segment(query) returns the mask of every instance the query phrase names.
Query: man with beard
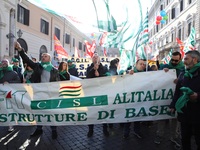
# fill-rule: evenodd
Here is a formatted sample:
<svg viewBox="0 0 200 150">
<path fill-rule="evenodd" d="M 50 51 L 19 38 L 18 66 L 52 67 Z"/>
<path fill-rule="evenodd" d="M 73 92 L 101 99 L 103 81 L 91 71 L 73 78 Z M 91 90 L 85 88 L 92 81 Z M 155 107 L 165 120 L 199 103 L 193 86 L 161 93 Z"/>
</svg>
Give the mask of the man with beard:
<svg viewBox="0 0 200 150">
<path fill-rule="evenodd" d="M 177 111 L 178 113 L 178 119 L 181 123 L 181 135 L 182 149 L 185 150 L 191 150 L 191 138 L 193 134 L 197 145 L 197 149 L 200 149 L 200 96 L 200 84 L 198 84 L 200 81 L 200 54 L 198 51 L 194 50 L 193 51 L 189 51 L 185 53 L 184 63 L 186 67 L 186 68 L 185 72 L 180 73 L 176 86 L 176 87 L 173 100 L 170 106 L 171 110 L 171 112 Z"/>
<path fill-rule="evenodd" d="M 175 69 L 176 71 L 177 80 L 176 78 L 174 81 L 175 85 L 176 84 L 178 80 L 178 77 L 181 72 L 184 72 L 185 68 L 184 63 L 182 61 L 181 53 L 177 51 L 172 53 L 172 57 L 169 63 L 169 64 L 162 65 L 162 67 L 160 64 L 159 70 L 163 70 L 162 69 L 166 72 L 168 72 L 170 68 L 171 69 Z M 181 146 L 180 137 L 180 121 L 179 123 L 176 119 L 176 127 L 175 129 L 171 129 L 172 138 L 171 136 L 170 140 L 175 144 L 175 146 L 179 148 Z M 154 141 L 156 143 L 160 143 L 160 139 L 157 135 Z"/>
</svg>

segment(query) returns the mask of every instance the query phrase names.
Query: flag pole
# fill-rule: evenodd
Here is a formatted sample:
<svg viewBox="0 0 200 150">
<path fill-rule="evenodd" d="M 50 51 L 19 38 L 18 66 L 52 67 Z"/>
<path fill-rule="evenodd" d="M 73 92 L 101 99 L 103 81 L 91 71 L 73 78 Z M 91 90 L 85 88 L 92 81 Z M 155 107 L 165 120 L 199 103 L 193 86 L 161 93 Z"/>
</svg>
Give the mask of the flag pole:
<svg viewBox="0 0 200 150">
<path fill-rule="evenodd" d="M 148 69 L 148 51 L 146 46 L 146 56 L 147 56 L 146 59 L 147 57 L 146 64 L 146 73 Z M 148 44 L 146 44 L 147 47 Z"/>
</svg>

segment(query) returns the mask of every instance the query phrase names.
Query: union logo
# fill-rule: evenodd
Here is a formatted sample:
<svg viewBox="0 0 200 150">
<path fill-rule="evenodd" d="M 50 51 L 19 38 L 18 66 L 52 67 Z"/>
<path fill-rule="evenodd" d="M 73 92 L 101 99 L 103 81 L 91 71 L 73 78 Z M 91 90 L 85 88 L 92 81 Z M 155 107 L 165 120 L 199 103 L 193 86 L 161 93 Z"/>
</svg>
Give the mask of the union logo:
<svg viewBox="0 0 200 150">
<path fill-rule="evenodd" d="M 68 96 L 72 97 L 71 96 L 73 97 L 74 96 L 80 96 L 81 94 L 81 89 L 82 85 L 77 85 L 79 86 L 62 86 L 59 90 L 59 97 Z"/>
</svg>

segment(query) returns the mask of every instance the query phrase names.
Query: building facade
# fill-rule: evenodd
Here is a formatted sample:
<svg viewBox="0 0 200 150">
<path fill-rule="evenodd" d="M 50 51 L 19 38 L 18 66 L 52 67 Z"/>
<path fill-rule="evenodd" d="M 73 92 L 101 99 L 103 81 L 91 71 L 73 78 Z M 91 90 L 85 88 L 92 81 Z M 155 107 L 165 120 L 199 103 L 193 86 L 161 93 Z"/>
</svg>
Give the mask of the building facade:
<svg viewBox="0 0 200 150">
<path fill-rule="evenodd" d="M 41 54 L 45 52 L 50 53 L 51 55 L 56 57 L 56 54 L 54 50 L 54 34 L 58 38 L 60 42 L 69 55 L 69 56 L 73 56 L 75 52 L 75 48 L 77 48 L 79 53 L 81 57 L 84 57 L 85 51 L 85 47 L 84 40 L 88 40 L 91 44 L 91 40 L 86 35 L 81 32 L 67 20 L 64 18 L 54 14 L 46 11 L 34 5 L 26 0 L 0 0 L 3 2 L 0 6 L 0 49 L 1 47 L 0 54 L 0 59 L 5 58 L 11 58 L 19 54 L 14 48 L 14 41 L 18 41 L 22 46 L 25 50 L 29 56 L 36 58 L 38 60 L 40 60 Z"/>
<path fill-rule="evenodd" d="M 196 46 L 195 46 L 200 52 L 200 9 L 199 11 L 200 5 L 200 1 L 198 0 L 155 0 L 153 3 L 151 8 L 149 12 L 149 32 L 150 40 L 152 44 L 152 47 L 153 53 L 159 53 L 160 59 L 161 59 L 166 56 L 171 49 L 173 49 L 173 51 L 179 51 L 179 47 L 176 41 L 176 38 L 178 38 L 184 42 L 186 42 L 186 40 L 190 34 L 192 26 L 193 27 L 194 27 L 196 31 Z M 165 23 L 161 24 L 156 24 L 156 17 L 160 15 L 160 11 L 164 10 L 168 16 Z"/>
<path fill-rule="evenodd" d="M 16 29 L 15 12 L 16 14 L 15 7 L 18 0 L 1 0 L 0 11 L 0 60 L 3 58 L 8 58 L 9 56 L 13 56 L 14 52 L 14 44 L 13 44 L 16 39 L 15 32 L 16 34 Z"/>
</svg>

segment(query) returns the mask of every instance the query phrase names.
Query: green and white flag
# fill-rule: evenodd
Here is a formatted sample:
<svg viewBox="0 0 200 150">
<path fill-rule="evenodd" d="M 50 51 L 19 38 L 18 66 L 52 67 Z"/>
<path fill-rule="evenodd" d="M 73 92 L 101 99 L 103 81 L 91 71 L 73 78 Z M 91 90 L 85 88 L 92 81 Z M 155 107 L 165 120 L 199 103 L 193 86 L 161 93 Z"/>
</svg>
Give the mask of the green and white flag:
<svg viewBox="0 0 200 150">
<path fill-rule="evenodd" d="M 148 12 L 147 10 L 146 16 L 142 24 L 142 27 L 140 28 L 140 32 L 137 44 L 137 50 L 138 58 L 143 59 L 147 59 L 147 51 L 145 49 L 146 44 L 149 42 L 149 38 L 148 27 Z"/>
<path fill-rule="evenodd" d="M 97 1 L 92 0 L 93 2 L 96 14 L 98 28 L 101 30 L 99 31 L 116 32 L 117 28 L 116 20 L 115 19 L 112 15 L 110 11 L 110 9 L 109 0 L 95 0 Z"/>
<path fill-rule="evenodd" d="M 131 0 L 127 0 L 125 1 L 120 1 L 124 3 L 124 7 L 123 11 L 125 15 L 125 17 L 123 17 L 127 20 L 123 20 L 121 25 L 122 26 L 117 29 L 117 32 L 109 33 L 108 32 L 107 37 L 103 46 L 106 47 L 110 47 L 119 48 L 119 49 L 123 55 L 120 58 L 124 61 L 120 61 L 120 66 L 118 73 L 121 70 L 125 70 L 129 67 L 133 65 L 136 53 L 137 41 L 139 32 L 142 25 L 142 9 L 141 5 L 140 0 L 138 0 L 133 3 L 133 1 Z M 120 68 L 122 67 L 123 65 L 123 68 Z"/>
<path fill-rule="evenodd" d="M 166 57 L 165 56 L 162 60 L 164 64 L 168 64 L 170 62 L 172 55 L 172 51 L 174 50 L 171 49 Z"/>
<path fill-rule="evenodd" d="M 187 51 L 193 50 L 197 49 L 195 47 L 196 42 L 195 38 L 196 32 L 194 27 L 192 27 L 191 30 L 190 34 L 186 41 L 186 42 L 183 50 L 185 54 Z"/>
</svg>

